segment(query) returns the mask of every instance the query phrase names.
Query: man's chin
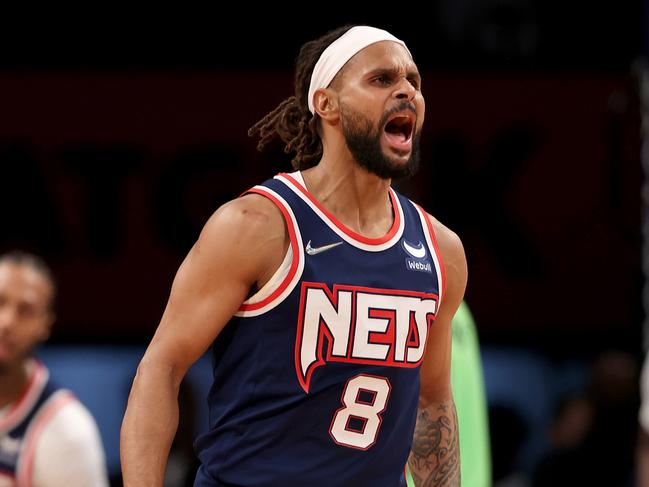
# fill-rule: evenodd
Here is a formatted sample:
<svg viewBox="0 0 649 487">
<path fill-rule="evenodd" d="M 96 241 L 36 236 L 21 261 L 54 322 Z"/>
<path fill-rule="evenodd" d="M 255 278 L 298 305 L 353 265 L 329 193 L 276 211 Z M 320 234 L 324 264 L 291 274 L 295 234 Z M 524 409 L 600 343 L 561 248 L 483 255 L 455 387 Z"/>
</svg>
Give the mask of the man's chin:
<svg viewBox="0 0 649 487">
<path fill-rule="evenodd" d="M 418 155 L 416 152 L 414 155 L 412 150 L 399 150 L 393 147 L 386 148 L 388 149 L 383 149 L 384 165 L 381 169 L 384 175 L 383 179 L 402 179 L 411 177 L 417 172 L 419 164 Z"/>
<path fill-rule="evenodd" d="M 412 177 L 416 172 L 419 164 L 410 157 L 404 158 L 396 158 L 392 157 L 390 158 L 386 158 L 386 161 L 389 161 L 385 168 L 386 179 L 402 179 Z"/>
<path fill-rule="evenodd" d="M 387 144 L 384 138 L 373 139 L 369 137 L 354 137 L 347 135 L 347 145 L 356 162 L 364 169 L 384 180 L 408 178 L 415 174 L 419 164 L 419 152 L 418 147 L 419 133 L 417 133 L 408 148 L 399 148 L 391 144 Z"/>
<path fill-rule="evenodd" d="M 15 356 L 14 358 L 10 347 L 4 344 L 0 344 L 0 374 L 5 372 L 11 369 L 12 364 L 15 360 Z"/>
<path fill-rule="evenodd" d="M 21 366 L 30 355 L 29 353 L 25 354 L 3 348 L 0 348 L 0 369 L 0 375 L 8 373 L 12 371 Z"/>
<path fill-rule="evenodd" d="M 10 361 L 0 360 L 0 375 L 3 375 L 7 373 L 12 369 Z"/>
<path fill-rule="evenodd" d="M 408 152 L 407 156 L 403 157 L 392 157 L 388 159 L 390 162 L 390 169 L 393 173 L 403 175 L 410 175 L 412 171 L 412 161 L 410 152 Z M 399 175 L 394 177 L 400 177 Z"/>
</svg>

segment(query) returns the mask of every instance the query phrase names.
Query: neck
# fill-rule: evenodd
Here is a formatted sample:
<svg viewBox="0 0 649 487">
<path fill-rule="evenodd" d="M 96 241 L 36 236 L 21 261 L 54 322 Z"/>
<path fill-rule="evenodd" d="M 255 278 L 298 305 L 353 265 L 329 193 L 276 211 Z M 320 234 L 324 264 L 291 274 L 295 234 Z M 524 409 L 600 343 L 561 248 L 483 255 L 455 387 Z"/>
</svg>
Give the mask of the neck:
<svg viewBox="0 0 649 487">
<path fill-rule="evenodd" d="M 27 361 L 20 361 L 19 363 L 6 369 L 0 370 L 0 407 L 3 407 L 18 400 L 26 387 L 29 379 L 29 375 Z"/>
<path fill-rule="evenodd" d="M 369 238 L 380 238 L 388 232 L 392 225 L 394 217 L 389 195 L 390 180 L 382 179 L 360 167 L 351 157 L 329 157 L 325 155 L 317 166 L 302 173 L 310 193 L 331 213 L 341 222 L 355 232 Z"/>
</svg>

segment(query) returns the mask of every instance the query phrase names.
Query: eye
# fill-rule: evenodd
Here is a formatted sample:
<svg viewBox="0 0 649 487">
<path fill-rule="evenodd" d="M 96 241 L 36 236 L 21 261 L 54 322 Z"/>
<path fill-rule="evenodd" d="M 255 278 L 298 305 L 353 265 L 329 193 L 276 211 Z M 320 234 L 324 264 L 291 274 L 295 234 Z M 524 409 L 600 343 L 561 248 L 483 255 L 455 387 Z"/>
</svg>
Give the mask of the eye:
<svg viewBox="0 0 649 487">
<path fill-rule="evenodd" d="M 382 75 L 378 75 L 373 78 L 372 77 L 372 82 L 376 84 L 383 85 L 389 85 L 391 81 L 391 80 L 390 76 L 383 74 Z"/>
<path fill-rule="evenodd" d="M 36 316 L 37 315 L 37 311 L 32 305 L 24 303 L 21 303 L 18 307 L 17 311 L 19 316 L 22 318 L 26 319 L 30 319 Z"/>
<path fill-rule="evenodd" d="M 412 76 L 407 78 L 409 82 L 415 89 L 419 90 L 420 88 L 420 82 L 419 78 Z"/>
</svg>

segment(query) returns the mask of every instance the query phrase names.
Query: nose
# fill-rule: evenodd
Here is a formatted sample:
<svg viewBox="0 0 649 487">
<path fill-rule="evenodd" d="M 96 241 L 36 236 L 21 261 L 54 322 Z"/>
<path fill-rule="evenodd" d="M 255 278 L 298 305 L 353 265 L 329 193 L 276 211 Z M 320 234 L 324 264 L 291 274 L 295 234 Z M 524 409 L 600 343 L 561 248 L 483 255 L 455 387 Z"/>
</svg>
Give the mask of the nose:
<svg viewBox="0 0 649 487">
<path fill-rule="evenodd" d="M 413 100 L 415 96 L 417 91 L 413 85 L 409 80 L 404 77 L 400 81 L 397 85 L 394 94 L 395 98 L 402 100 Z"/>
<path fill-rule="evenodd" d="M 17 319 L 17 315 L 16 311 L 14 307 L 5 305 L 6 306 L 0 306 L 0 335 L 5 334 L 15 323 Z"/>
</svg>

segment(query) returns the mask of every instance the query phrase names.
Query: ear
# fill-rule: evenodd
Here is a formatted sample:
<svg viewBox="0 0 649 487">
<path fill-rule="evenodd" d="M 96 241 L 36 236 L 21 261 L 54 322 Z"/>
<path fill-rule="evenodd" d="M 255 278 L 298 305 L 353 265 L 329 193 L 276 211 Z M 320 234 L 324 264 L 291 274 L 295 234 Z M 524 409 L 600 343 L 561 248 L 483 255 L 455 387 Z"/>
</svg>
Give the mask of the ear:
<svg viewBox="0 0 649 487">
<path fill-rule="evenodd" d="M 327 88 L 322 88 L 315 91 L 313 99 L 315 113 L 318 114 L 321 119 L 331 122 L 337 120 L 339 116 L 338 101 L 338 95 L 334 90 Z"/>
</svg>

